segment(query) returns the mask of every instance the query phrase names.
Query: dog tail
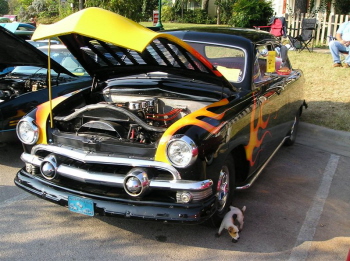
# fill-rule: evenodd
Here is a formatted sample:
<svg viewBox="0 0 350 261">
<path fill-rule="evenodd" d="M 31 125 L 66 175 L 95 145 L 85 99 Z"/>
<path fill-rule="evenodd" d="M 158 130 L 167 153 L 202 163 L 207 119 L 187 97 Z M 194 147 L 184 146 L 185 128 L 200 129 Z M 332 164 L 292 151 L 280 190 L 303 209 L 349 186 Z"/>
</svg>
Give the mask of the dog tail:
<svg viewBox="0 0 350 261">
<path fill-rule="evenodd" d="M 246 206 L 243 206 L 244 207 L 240 210 L 244 213 L 246 210 Z"/>
</svg>

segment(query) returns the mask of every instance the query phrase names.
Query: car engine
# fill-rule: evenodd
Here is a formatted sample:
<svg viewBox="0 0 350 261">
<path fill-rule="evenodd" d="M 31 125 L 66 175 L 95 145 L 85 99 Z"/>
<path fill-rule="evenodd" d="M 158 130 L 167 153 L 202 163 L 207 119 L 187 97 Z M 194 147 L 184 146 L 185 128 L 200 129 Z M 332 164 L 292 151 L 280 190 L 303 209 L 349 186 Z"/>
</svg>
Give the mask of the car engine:
<svg viewBox="0 0 350 261">
<path fill-rule="evenodd" d="M 61 134 L 70 134 L 74 133 L 74 139 L 78 137 L 84 137 L 87 139 L 96 139 L 100 141 L 108 141 L 128 142 L 146 144 L 151 144 L 157 141 L 169 126 L 186 115 L 205 106 L 205 102 L 198 101 L 180 100 L 167 98 L 143 97 L 112 95 L 114 96 L 107 96 L 105 100 L 95 104 L 86 105 L 74 110 L 73 112 L 67 115 L 54 116 L 56 129 L 57 127 Z"/>
<path fill-rule="evenodd" d="M 47 88 L 46 78 L 47 78 L 46 74 L 36 74 L 35 76 L 25 75 L 16 75 L 8 74 L 0 79 L 0 100 L 4 101 L 12 99 L 16 97 L 25 93 L 36 91 Z M 52 86 L 58 85 L 60 83 L 69 81 L 69 79 L 65 77 L 52 77 Z"/>
</svg>

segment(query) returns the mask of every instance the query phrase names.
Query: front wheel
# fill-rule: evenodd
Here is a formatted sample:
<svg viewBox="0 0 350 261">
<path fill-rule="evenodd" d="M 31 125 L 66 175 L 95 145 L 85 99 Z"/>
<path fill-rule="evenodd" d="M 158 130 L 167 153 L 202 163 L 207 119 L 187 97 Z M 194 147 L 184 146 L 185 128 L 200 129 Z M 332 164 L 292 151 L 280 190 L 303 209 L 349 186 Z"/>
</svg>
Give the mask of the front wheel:
<svg viewBox="0 0 350 261">
<path fill-rule="evenodd" d="M 215 214 L 211 218 L 210 223 L 215 227 L 219 227 L 223 218 L 228 211 L 230 206 L 232 203 L 234 198 L 235 180 L 235 169 L 233 157 L 229 155 L 221 167 L 217 183 L 216 190 L 216 198 L 217 196 L 216 205 L 216 210 Z"/>
</svg>

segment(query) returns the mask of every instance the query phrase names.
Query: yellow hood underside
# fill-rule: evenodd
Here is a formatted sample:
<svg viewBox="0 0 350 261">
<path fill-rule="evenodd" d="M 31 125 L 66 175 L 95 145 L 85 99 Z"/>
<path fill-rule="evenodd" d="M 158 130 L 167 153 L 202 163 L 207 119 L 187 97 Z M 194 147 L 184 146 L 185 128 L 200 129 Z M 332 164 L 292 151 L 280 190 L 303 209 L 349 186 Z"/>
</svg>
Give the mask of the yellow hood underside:
<svg viewBox="0 0 350 261">
<path fill-rule="evenodd" d="M 150 43 L 156 38 L 162 37 L 173 41 L 183 46 L 184 44 L 181 40 L 169 34 L 157 33 L 129 19 L 107 10 L 95 7 L 93 7 L 84 9 L 65 18 L 53 24 L 47 25 L 40 24 L 32 36 L 32 40 L 40 40 L 70 34 L 78 34 L 96 39 L 122 47 L 134 50 L 141 53 L 147 46 Z"/>
</svg>

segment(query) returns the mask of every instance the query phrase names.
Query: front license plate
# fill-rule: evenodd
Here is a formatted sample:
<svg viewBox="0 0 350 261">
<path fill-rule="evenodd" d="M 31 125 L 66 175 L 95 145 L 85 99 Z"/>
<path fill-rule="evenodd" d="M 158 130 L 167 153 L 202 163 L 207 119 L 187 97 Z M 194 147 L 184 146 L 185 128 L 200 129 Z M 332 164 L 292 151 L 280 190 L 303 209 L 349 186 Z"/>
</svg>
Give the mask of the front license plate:
<svg viewBox="0 0 350 261">
<path fill-rule="evenodd" d="M 94 205 L 92 200 L 79 197 L 75 196 L 68 196 L 68 206 L 70 211 L 86 215 L 90 216 L 94 216 Z"/>
</svg>

